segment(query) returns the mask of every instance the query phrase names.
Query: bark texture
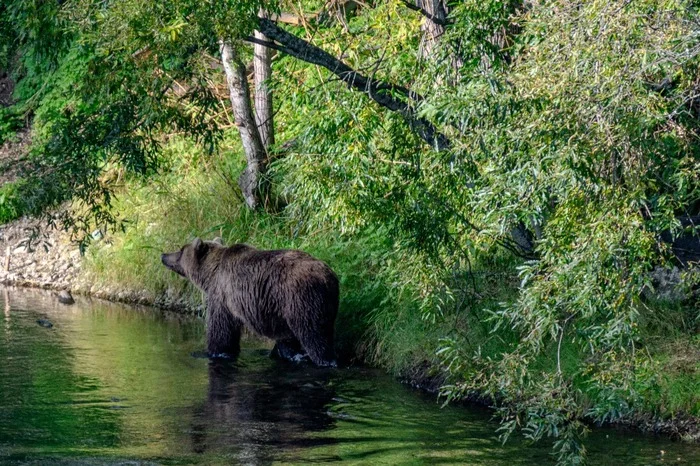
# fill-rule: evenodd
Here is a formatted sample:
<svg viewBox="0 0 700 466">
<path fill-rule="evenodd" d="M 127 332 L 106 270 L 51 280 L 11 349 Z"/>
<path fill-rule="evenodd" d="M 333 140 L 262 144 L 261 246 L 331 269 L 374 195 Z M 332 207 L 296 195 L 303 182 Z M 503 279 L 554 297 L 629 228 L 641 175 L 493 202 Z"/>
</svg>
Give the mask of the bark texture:
<svg viewBox="0 0 700 466">
<path fill-rule="evenodd" d="M 254 72 L 255 94 L 255 117 L 262 144 L 267 154 L 274 143 L 273 108 L 273 97 L 272 92 L 269 86 L 272 75 L 271 64 L 273 51 L 257 42 L 254 46 Z M 267 38 L 261 33 L 256 31 L 254 36 L 262 42 L 267 41 Z"/>
<path fill-rule="evenodd" d="M 429 59 L 431 56 L 436 43 L 440 40 L 440 37 L 444 34 L 447 15 L 447 9 L 443 0 L 416 0 L 416 5 L 425 16 L 421 25 L 421 29 L 422 37 L 419 51 L 420 55 L 423 59 Z"/>
<path fill-rule="evenodd" d="M 264 198 L 265 186 L 263 178 L 266 162 L 266 152 L 261 139 L 251 106 L 250 92 L 246 74 L 246 68 L 230 44 L 222 40 L 220 44 L 220 51 L 224 69 L 227 80 L 234 117 L 234 121 L 239 131 L 247 161 L 247 165 L 239 180 L 239 185 L 242 191 L 246 204 L 252 209 L 260 207 Z"/>
</svg>

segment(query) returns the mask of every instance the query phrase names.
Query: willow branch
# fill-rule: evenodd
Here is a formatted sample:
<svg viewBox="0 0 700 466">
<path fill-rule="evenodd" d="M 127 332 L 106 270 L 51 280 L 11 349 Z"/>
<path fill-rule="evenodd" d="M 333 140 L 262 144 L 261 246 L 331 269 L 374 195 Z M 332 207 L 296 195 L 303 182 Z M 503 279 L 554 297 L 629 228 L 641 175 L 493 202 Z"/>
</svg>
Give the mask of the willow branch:
<svg viewBox="0 0 700 466">
<path fill-rule="evenodd" d="M 403 86 L 383 82 L 364 75 L 324 50 L 284 30 L 273 21 L 265 18 L 260 18 L 258 30 L 271 41 L 261 41 L 252 36 L 245 39 L 249 42 L 261 44 L 289 55 L 308 63 L 323 67 L 335 75 L 353 89 L 361 91 L 381 106 L 401 114 L 418 136 L 438 150 L 448 149 L 451 145 L 450 140 L 444 135 L 429 121 L 417 115 L 414 108 L 404 99 L 416 102 L 422 101 L 423 97 Z"/>
</svg>

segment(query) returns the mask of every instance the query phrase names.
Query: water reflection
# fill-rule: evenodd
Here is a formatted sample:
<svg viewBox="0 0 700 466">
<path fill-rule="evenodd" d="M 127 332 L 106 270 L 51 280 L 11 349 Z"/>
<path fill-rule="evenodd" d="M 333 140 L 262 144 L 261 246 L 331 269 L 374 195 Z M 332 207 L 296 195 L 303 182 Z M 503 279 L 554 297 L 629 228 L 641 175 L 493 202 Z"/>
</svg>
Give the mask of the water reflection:
<svg viewBox="0 0 700 466">
<path fill-rule="evenodd" d="M 0 464 L 211 464 L 291 464 L 337 462 L 347 464 L 429 464 L 510 465 L 553 464 L 547 444 L 531 446 L 520 440 L 501 446 L 488 410 L 459 407 L 441 409 L 434 398 L 408 389 L 379 371 L 367 368 L 323 369 L 277 362 L 269 358 L 270 343 L 247 338 L 238 361 L 208 360 L 191 356 L 205 347 L 203 321 L 163 312 L 81 299 L 73 306 L 60 305 L 51 294 L 4 288 L 0 329 Z M 664 458 L 673 458 L 675 463 L 700 464 L 700 454 L 695 446 L 612 431 L 596 431 L 589 443 L 592 464 L 661 465 Z M 38 318 L 49 319 L 55 326 L 49 329 L 35 324 Z"/>
<path fill-rule="evenodd" d="M 310 378 L 307 369 L 288 367 L 288 371 L 280 371 L 276 364 L 244 365 L 223 360 L 215 360 L 208 363 L 208 386 L 206 402 L 194 410 L 191 438 L 193 451 L 201 455 L 210 450 L 220 450 L 222 445 L 234 446 L 236 459 L 244 463 L 262 464 L 273 461 L 279 451 L 332 443 L 333 439 L 311 439 L 308 434 L 330 429 L 335 421 L 328 413 L 328 407 L 335 395 L 335 390 L 329 382 L 330 371 L 310 369 L 316 373 Z M 266 353 L 258 351 L 258 356 L 267 357 Z"/>
<path fill-rule="evenodd" d="M 33 449 L 78 448 L 94 445 L 113 446 L 118 443 L 116 418 L 112 413 L 104 412 L 99 404 L 80 404 L 79 400 L 95 390 L 95 380 L 72 372 L 73 350 L 64 345 L 59 335 L 51 329 L 37 325 L 36 318 L 45 315 L 23 309 L 23 299 L 11 300 L 10 292 L 4 290 L 4 324 L 0 329 L 0 423 L 0 450 L 9 445 L 20 458 Z M 66 400 L 66 394 L 70 394 L 71 400 Z M 84 432 L 91 432 L 87 437 Z"/>
</svg>

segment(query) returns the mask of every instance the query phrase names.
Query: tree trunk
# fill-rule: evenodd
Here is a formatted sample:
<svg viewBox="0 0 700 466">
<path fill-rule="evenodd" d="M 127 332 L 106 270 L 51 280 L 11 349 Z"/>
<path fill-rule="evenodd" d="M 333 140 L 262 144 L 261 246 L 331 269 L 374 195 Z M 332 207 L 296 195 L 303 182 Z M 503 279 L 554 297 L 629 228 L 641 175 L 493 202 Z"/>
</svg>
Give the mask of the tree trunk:
<svg viewBox="0 0 700 466">
<path fill-rule="evenodd" d="M 269 86 L 272 74 L 271 65 L 273 51 L 267 47 L 256 43 L 254 46 L 254 72 L 255 94 L 255 114 L 257 126 L 264 149 L 269 155 L 269 149 L 274 143 L 273 105 L 272 92 Z M 268 40 L 262 33 L 255 31 L 255 37 L 261 41 L 265 42 Z"/>
<path fill-rule="evenodd" d="M 419 52 L 422 59 L 430 59 L 434 47 L 446 30 L 444 25 L 447 17 L 447 10 L 443 0 L 416 0 L 416 6 L 423 10 L 427 14 L 424 18 L 421 27 L 422 37 Z"/>
<path fill-rule="evenodd" d="M 253 114 L 245 66 L 229 43 L 222 40 L 220 44 L 220 50 L 225 73 L 228 84 L 235 123 L 238 129 L 248 164 L 239 179 L 239 185 L 242 191 L 246 204 L 252 209 L 258 208 L 262 203 L 266 189 L 265 183 L 263 179 L 266 163 L 266 153 Z"/>
</svg>

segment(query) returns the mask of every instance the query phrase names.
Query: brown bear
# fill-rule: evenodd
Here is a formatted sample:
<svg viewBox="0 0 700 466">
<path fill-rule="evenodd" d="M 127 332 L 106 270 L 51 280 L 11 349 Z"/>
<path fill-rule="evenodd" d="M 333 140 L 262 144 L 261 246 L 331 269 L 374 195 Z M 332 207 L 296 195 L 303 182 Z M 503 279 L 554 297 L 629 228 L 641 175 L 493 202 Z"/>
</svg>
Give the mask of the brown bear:
<svg viewBox="0 0 700 466">
<path fill-rule="evenodd" d="M 242 325 L 277 342 L 273 353 L 284 358 L 291 358 L 304 349 L 312 361 L 319 366 L 336 366 L 334 346 L 334 325 L 339 303 L 339 286 L 337 277 L 328 265 L 306 253 L 298 250 L 260 250 L 245 244 L 236 244 L 228 248 L 216 241 L 203 241 L 198 238 L 177 252 L 162 254 L 161 259 L 165 266 L 191 281 L 207 294 L 207 350 L 210 356 L 222 355 L 237 356 L 240 350 L 239 342 Z"/>
</svg>

